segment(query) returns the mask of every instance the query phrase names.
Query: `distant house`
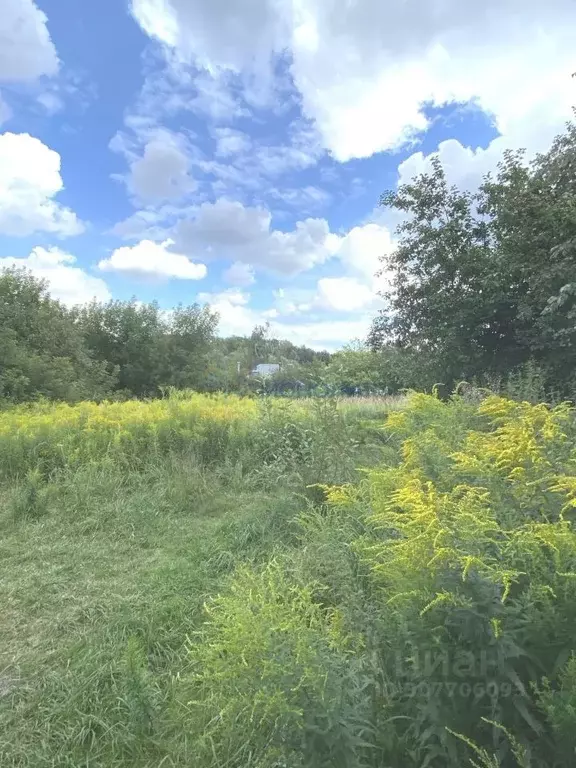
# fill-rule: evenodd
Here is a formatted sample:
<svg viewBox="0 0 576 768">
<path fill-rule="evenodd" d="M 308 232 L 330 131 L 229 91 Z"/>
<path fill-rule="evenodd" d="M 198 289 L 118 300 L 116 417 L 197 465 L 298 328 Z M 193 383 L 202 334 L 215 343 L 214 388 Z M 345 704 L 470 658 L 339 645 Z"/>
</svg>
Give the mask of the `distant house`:
<svg viewBox="0 0 576 768">
<path fill-rule="evenodd" d="M 258 364 L 251 372 L 251 376 L 256 377 L 264 377 L 274 375 L 280 371 L 280 364 Z"/>
</svg>

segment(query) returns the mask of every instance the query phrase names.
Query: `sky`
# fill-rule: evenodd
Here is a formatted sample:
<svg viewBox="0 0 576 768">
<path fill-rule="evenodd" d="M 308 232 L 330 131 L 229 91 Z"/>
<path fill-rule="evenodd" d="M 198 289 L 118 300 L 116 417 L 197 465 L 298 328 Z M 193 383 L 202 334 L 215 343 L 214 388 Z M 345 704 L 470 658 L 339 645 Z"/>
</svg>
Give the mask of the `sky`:
<svg viewBox="0 0 576 768">
<path fill-rule="evenodd" d="M 575 0 L 485 0 L 481 3 L 458 0 L 97 0 L 2 0 L 0 19 L 0 267 L 21 265 L 47 281 L 51 294 L 68 305 L 113 299 L 157 300 L 164 310 L 180 304 L 208 303 L 220 314 L 220 334 L 249 334 L 255 325 L 269 322 L 273 335 L 319 349 L 334 349 L 366 335 L 386 284 L 386 273 L 376 276 L 394 247 L 397 214 L 379 207 L 380 194 L 426 171 L 434 154 L 439 155 L 451 183 L 473 190 L 487 172 L 495 170 L 504 148 L 525 148 L 528 157 L 545 150 L 569 118 L 576 99 L 574 32 L 576 25 Z"/>
</svg>

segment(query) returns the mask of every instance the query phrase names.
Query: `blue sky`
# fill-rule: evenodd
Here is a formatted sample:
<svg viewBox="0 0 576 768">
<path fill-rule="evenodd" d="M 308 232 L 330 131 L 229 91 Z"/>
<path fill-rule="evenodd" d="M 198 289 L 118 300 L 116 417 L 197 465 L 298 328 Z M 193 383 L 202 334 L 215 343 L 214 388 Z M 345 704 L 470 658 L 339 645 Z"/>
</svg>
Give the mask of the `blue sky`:
<svg viewBox="0 0 576 768">
<path fill-rule="evenodd" d="M 115 0 L 81 3 L 76 0 L 4 0 L 0 33 L 0 107 L 0 266 L 23 265 L 48 281 L 52 294 L 69 304 L 114 298 L 156 299 L 165 308 L 196 301 L 210 303 L 221 315 L 221 333 L 249 333 L 254 324 L 269 321 L 275 334 L 315 347 L 332 349 L 364 335 L 381 303 L 378 294 L 388 279 L 374 274 L 394 247 L 395 216 L 377 206 L 380 193 L 426 170 L 434 153 L 438 153 L 452 182 L 473 189 L 485 173 L 495 168 L 504 148 L 525 147 L 530 154 L 544 149 L 570 116 L 576 65 L 570 31 L 575 28 L 576 7 L 571 0 L 487 0 L 481 7 L 450 0 L 408 0 L 403 4 L 366 0 Z"/>
</svg>

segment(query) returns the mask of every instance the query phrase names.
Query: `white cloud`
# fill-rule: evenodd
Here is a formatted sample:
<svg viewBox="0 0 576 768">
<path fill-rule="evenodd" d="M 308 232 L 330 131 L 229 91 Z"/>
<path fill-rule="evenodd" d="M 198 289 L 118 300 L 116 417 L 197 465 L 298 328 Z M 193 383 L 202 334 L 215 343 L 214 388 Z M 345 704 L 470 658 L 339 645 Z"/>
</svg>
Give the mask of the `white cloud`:
<svg viewBox="0 0 576 768">
<path fill-rule="evenodd" d="M 37 101 L 45 110 L 48 115 L 51 116 L 62 110 L 64 107 L 64 102 L 58 94 L 52 91 L 46 90 L 37 97 Z"/>
<path fill-rule="evenodd" d="M 318 292 L 313 304 L 319 308 L 341 312 L 354 312 L 367 309 L 377 304 L 377 297 L 372 289 L 354 277 L 336 277 L 334 278 L 321 278 L 318 282 Z"/>
<path fill-rule="evenodd" d="M 365 339 L 369 332 L 373 318 L 373 313 L 348 320 L 339 320 L 329 319 L 313 322 L 308 322 L 296 324 L 280 323 L 271 323 L 272 333 L 279 338 L 285 338 L 298 345 L 304 345 L 316 349 L 326 349 L 333 350 L 341 347 L 346 343 L 355 339 Z"/>
<path fill-rule="evenodd" d="M 75 235 L 83 231 L 84 227 L 73 212 L 53 199 L 64 188 L 60 171 L 61 162 L 59 154 L 45 145 L 38 139 L 26 134 L 0 133 L 0 233 L 15 236 L 25 236 L 38 231 L 52 232 L 60 236 L 68 236 Z"/>
<path fill-rule="evenodd" d="M 272 177 L 278 176 L 288 171 L 295 170 L 302 170 L 311 167 L 316 163 L 319 153 L 313 145 L 307 146 L 303 144 L 299 146 L 289 144 L 274 146 L 262 145 L 256 149 L 252 161 L 256 169 L 265 176 Z"/>
<path fill-rule="evenodd" d="M 326 0 L 308 0 L 300 5 L 293 41 L 295 82 L 302 93 L 305 111 L 315 119 L 324 140 L 339 160 L 365 156 L 397 146 L 428 126 L 421 106 L 428 101 L 439 106 L 447 102 L 476 100 L 483 111 L 493 114 L 500 133 L 506 133 L 512 120 L 531 111 L 541 100 L 552 101 L 556 110 L 566 115 L 570 105 L 568 77 L 573 59 L 572 30 L 576 21 L 576 6 L 567 0 L 552 0 L 545 5 L 537 0 L 489 0 L 482 4 L 463 3 L 458 0 L 428 0 L 392 5 L 372 0 L 363 0 L 338 11 Z M 332 56 L 336 44 L 339 56 Z"/>
<path fill-rule="evenodd" d="M 406 183 L 416 176 L 430 171 L 432 156 L 438 156 L 444 168 L 448 183 L 456 185 L 461 189 L 472 191 L 476 189 L 484 176 L 489 172 L 494 172 L 503 155 L 505 149 L 527 149 L 527 159 L 548 149 L 554 137 L 560 130 L 565 117 L 563 110 L 559 110 L 553 94 L 543 97 L 541 102 L 529 112 L 521 115 L 519 119 L 509 119 L 506 134 L 496 138 L 485 148 L 472 148 L 464 146 L 456 139 L 451 139 L 441 142 L 437 151 L 426 156 L 421 152 L 416 152 L 399 165 L 399 183 Z"/>
<path fill-rule="evenodd" d="M 196 299 L 202 303 L 208 303 L 214 311 L 218 312 L 220 319 L 218 331 L 221 336 L 238 335 L 247 335 L 256 326 L 270 320 L 270 330 L 274 337 L 289 340 L 298 345 L 304 345 L 318 349 L 336 349 L 347 341 L 357 338 L 365 338 L 370 328 L 372 316 L 367 314 L 348 320 L 339 320 L 328 318 L 322 320 L 290 323 L 277 320 L 278 310 L 274 308 L 259 310 L 250 307 L 250 294 L 237 290 L 232 289 L 219 293 L 199 293 Z"/>
<path fill-rule="evenodd" d="M 232 86 L 231 79 L 227 73 L 220 72 L 216 73 L 211 73 L 207 71 L 202 71 L 175 97 L 180 108 L 189 109 L 216 123 L 221 122 L 229 122 L 232 118 L 249 117 L 251 113 L 242 105 L 239 97 Z"/>
<path fill-rule="evenodd" d="M 384 284 L 381 278 L 375 279 L 375 273 L 383 267 L 379 259 L 392 251 L 393 243 L 389 230 L 383 225 L 372 223 L 356 227 L 343 235 L 332 234 L 326 219 L 310 218 L 300 221 L 289 232 L 272 228 L 272 216 L 266 208 L 246 206 L 239 202 L 222 198 L 213 203 L 204 203 L 188 210 L 187 218 L 178 216 L 171 232 L 161 226 L 160 221 L 169 215 L 165 211 L 161 216 L 153 211 L 140 211 L 115 227 L 114 233 L 133 238 L 143 231 L 160 231 L 174 240 L 174 247 L 170 249 L 196 260 L 229 260 L 234 263 L 224 272 L 223 278 L 232 285 L 246 286 L 254 282 L 254 272 L 260 270 L 279 275 L 292 276 L 307 271 L 332 259 L 338 259 L 344 269 L 345 276 L 355 280 L 349 287 L 362 284 L 373 293 Z"/>
<path fill-rule="evenodd" d="M 279 30 L 285 21 L 274 6 L 281 5 L 271 0 L 252 0 L 241 2 L 230 0 L 213 0 L 201 2 L 190 2 L 186 0 L 132 0 L 132 12 L 134 17 L 148 35 L 174 48 L 183 60 L 196 59 L 201 66 L 211 72 L 219 67 L 237 72 L 253 67 L 255 62 L 261 66 L 268 62 L 271 52 L 275 48 Z"/>
<path fill-rule="evenodd" d="M 301 324 L 303 320 L 318 322 L 331 322 L 325 318 L 332 317 L 339 322 L 351 322 L 363 318 L 369 312 L 373 318 L 375 312 L 383 306 L 383 302 L 374 286 L 370 286 L 354 277 L 342 276 L 318 279 L 315 289 L 291 289 L 281 296 L 275 291 L 275 305 L 272 310 L 274 317 L 290 318 Z M 341 316 L 347 316 L 345 320 Z"/>
<path fill-rule="evenodd" d="M 249 136 L 243 132 L 227 127 L 218 127 L 214 132 L 217 143 L 216 150 L 216 155 L 220 157 L 228 157 L 244 153 L 250 149 L 251 145 L 251 140 Z"/>
<path fill-rule="evenodd" d="M 254 283 L 255 279 L 253 268 L 248 264 L 240 262 L 235 262 L 224 272 L 223 277 L 226 282 L 234 286 L 245 287 Z"/>
<path fill-rule="evenodd" d="M 10 257 L 0 258 L 0 269 L 9 267 L 26 268 L 36 277 L 47 281 L 50 294 L 55 298 L 70 306 L 89 302 L 93 299 L 102 302 L 109 301 L 111 295 L 105 282 L 101 279 L 90 275 L 79 267 L 73 265 L 77 262 L 75 257 L 55 247 L 49 248 L 35 247 L 27 258 L 16 258 Z"/>
<path fill-rule="evenodd" d="M 125 246 L 114 250 L 110 257 L 99 262 L 98 267 L 104 271 L 123 273 L 141 278 L 166 279 L 172 278 L 188 280 L 198 280 L 203 278 L 207 275 L 206 265 L 192 262 L 184 255 L 170 251 L 169 247 L 174 243 L 170 239 L 160 244 L 149 240 L 143 240 L 134 246 Z"/>
<path fill-rule="evenodd" d="M 207 302 L 219 313 L 221 320 L 220 333 L 224 335 L 249 333 L 254 326 L 269 319 L 274 336 L 320 349 L 327 348 L 333 349 L 352 339 L 367 337 L 375 311 L 383 304 L 377 292 L 385 288 L 386 277 L 376 278 L 374 273 L 383 266 L 378 257 L 391 253 L 393 241 L 387 228 L 374 222 L 354 228 L 342 236 L 329 233 L 327 226 L 322 231 L 322 244 L 320 249 L 324 258 L 336 258 L 345 275 L 319 278 L 314 289 L 292 286 L 274 291 L 274 305 L 259 311 L 251 307 L 249 294 L 236 288 L 216 294 L 202 294 L 198 299 Z M 252 232 L 251 243 L 255 232 L 266 231 L 269 221 L 264 216 L 240 207 L 236 209 L 236 226 L 241 230 Z M 221 235 L 232 238 L 234 227 Z M 243 218 L 253 216 L 251 229 Z M 268 245 L 256 260 L 261 259 L 263 252 L 270 254 Z M 231 222 L 235 217 L 231 215 L 223 218 Z M 244 266 L 244 262 L 239 262 L 232 267 Z M 218 216 L 213 222 L 217 231 Z"/>
<path fill-rule="evenodd" d="M 181 236 L 189 235 L 200 243 L 204 243 L 207 249 L 218 248 L 249 246 L 265 237 L 269 232 L 271 217 L 269 212 L 263 208 L 247 207 L 238 202 L 221 199 L 214 203 L 204 203 L 199 207 L 196 218 L 192 221 L 181 222 Z"/>
<path fill-rule="evenodd" d="M 250 296 L 237 289 L 230 289 L 220 293 L 199 293 L 196 298 L 199 303 L 209 304 L 212 310 L 218 313 L 219 317 L 218 331 L 221 336 L 246 335 L 250 333 L 258 321 L 259 314 L 248 306 Z"/>
<path fill-rule="evenodd" d="M 115 224 L 110 233 L 129 240 L 136 239 L 160 240 L 164 239 L 167 233 L 164 224 L 166 217 L 166 213 L 162 208 L 159 210 L 150 208 L 139 210 L 127 218 Z"/>
<path fill-rule="evenodd" d="M 216 75 L 223 71 L 258 72 L 261 78 L 269 77 L 272 55 L 290 51 L 293 82 L 301 94 L 304 113 L 315 122 L 324 144 L 340 162 L 396 147 L 427 127 L 423 105 L 475 100 L 483 111 L 493 115 L 499 132 L 507 135 L 513 122 L 526 119 L 543 102 L 559 127 L 570 112 L 573 96 L 569 75 L 573 70 L 573 31 L 576 25 L 576 5 L 570 0 L 487 0 L 483 3 L 464 3 L 460 0 L 413 0 L 396 4 L 372 0 L 343 4 L 337 0 L 162 0 L 132 0 L 133 15 L 147 33 L 171 48 L 181 61 L 192 61 Z"/>
<path fill-rule="evenodd" d="M 280 274 L 291 275 L 310 269 L 330 257 L 330 252 L 327 246 L 329 231 L 328 223 L 323 219 L 308 219 L 298 222 L 292 231 L 286 232 L 271 229 L 271 215 L 266 209 L 259 207 L 247 207 L 238 202 L 221 199 L 214 203 L 205 203 L 200 206 L 194 219 L 179 222 L 175 231 L 176 248 L 195 257 L 207 258 L 227 258 Z"/>
<path fill-rule="evenodd" d="M 302 202 L 302 208 L 317 207 L 330 198 L 326 193 L 311 185 L 304 188 L 277 191 L 276 187 L 271 185 L 269 181 L 289 173 L 302 171 L 314 165 L 323 153 L 314 133 L 298 121 L 290 126 L 285 144 L 279 144 L 275 140 L 262 138 L 247 139 L 243 133 L 227 128 L 217 128 L 214 133 L 217 138 L 216 157 L 222 160 L 198 158 L 193 162 L 206 175 L 216 177 L 211 187 L 216 195 L 234 197 L 248 190 L 260 191 L 265 188 L 271 196 L 281 199 L 292 205 Z"/>
<path fill-rule="evenodd" d="M 0 13 L 0 81 L 11 82 L 31 81 L 43 75 L 53 75 L 57 73 L 59 64 L 56 50 L 52 42 L 46 25 L 47 17 L 32 0 L 2 0 L 2 9 Z"/>
<path fill-rule="evenodd" d="M 291 287 L 287 290 L 282 289 L 273 292 L 275 297 L 274 316 L 280 317 L 301 318 L 320 320 L 327 314 L 356 315 L 378 309 L 382 304 L 375 287 L 369 285 L 355 277 L 347 276 L 335 276 L 318 279 L 315 289 Z"/>
<path fill-rule="evenodd" d="M 380 260 L 393 252 L 394 243 L 390 230 L 385 226 L 375 223 L 369 223 L 362 226 L 353 227 L 345 236 L 331 235 L 330 240 L 330 247 L 333 254 L 340 259 L 347 270 L 362 277 L 369 285 L 373 285 L 376 280 L 375 274 L 383 268 L 384 263 Z M 377 279 L 379 286 L 382 286 L 383 276 Z"/>
<path fill-rule="evenodd" d="M 181 198 L 195 189 L 196 183 L 189 174 L 190 162 L 183 139 L 178 136 L 167 131 L 161 131 L 145 144 L 143 155 L 131 163 L 128 183 L 130 188 L 138 198 L 146 202 Z"/>
<path fill-rule="evenodd" d="M 390 254 L 395 246 L 388 228 L 375 222 L 353 228 L 345 235 L 329 234 L 326 239 L 326 246 L 333 258 L 338 259 L 344 275 L 325 277 L 319 279 L 314 290 L 293 288 L 287 290 L 281 289 L 275 292 L 276 306 L 282 316 L 310 316 L 314 314 L 333 313 L 355 315 L 357 319 L 361 319 L 369 312 L 373 313 L 383 305 L 379 293 L 386 289 L 391 276 L 389 272 L 375 276 L 386 264 L 380 259 Z"/>
<path fill-rule="evenodd" d="M 311 185 L 298 188 L 282 188 L 270 190 L 270 195 L 290 206 L 303 210 L 308 210 L 312 208 L 320 208 L 329 204 L 332 199 L 331 195 L 326 191 L 318 187 Z"/>
</svg>

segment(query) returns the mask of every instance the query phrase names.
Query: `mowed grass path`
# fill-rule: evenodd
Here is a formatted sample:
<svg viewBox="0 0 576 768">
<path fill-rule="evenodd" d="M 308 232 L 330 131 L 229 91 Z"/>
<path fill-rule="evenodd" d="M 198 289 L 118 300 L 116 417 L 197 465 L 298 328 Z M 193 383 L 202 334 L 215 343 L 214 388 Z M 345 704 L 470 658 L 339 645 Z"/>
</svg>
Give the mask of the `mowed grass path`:
<svg viewBox="0 0 576 768">
<path fill-rule="evenodd" d="M 0 579 L 3 597 L 0 630 L 0 766 L 155 765 L 170 752 L 169 746 L 150 743 L 140 721 L 137 687 L 139 671 L 131 670 L 130 648 L 135 648 L 146 657 L 147 703 L 161 709 L 170 697 L 171 680 L 185 661 L 185 641 L 202 620 L 202 604 L 240 560 L 260 558 L 289 534 L 290 520 L 298 511 L 298 501 L 294 496 L 257 491 L 232 473 L 205 475 L 191 462 L 182 459 L 137 475 L 85 471 L 64 477 L 44 490 L 50 497 L 44 515 L 37 520 L 14 521 L 12 493 L 3 492 L 0 556 Z"/>
</svg>

